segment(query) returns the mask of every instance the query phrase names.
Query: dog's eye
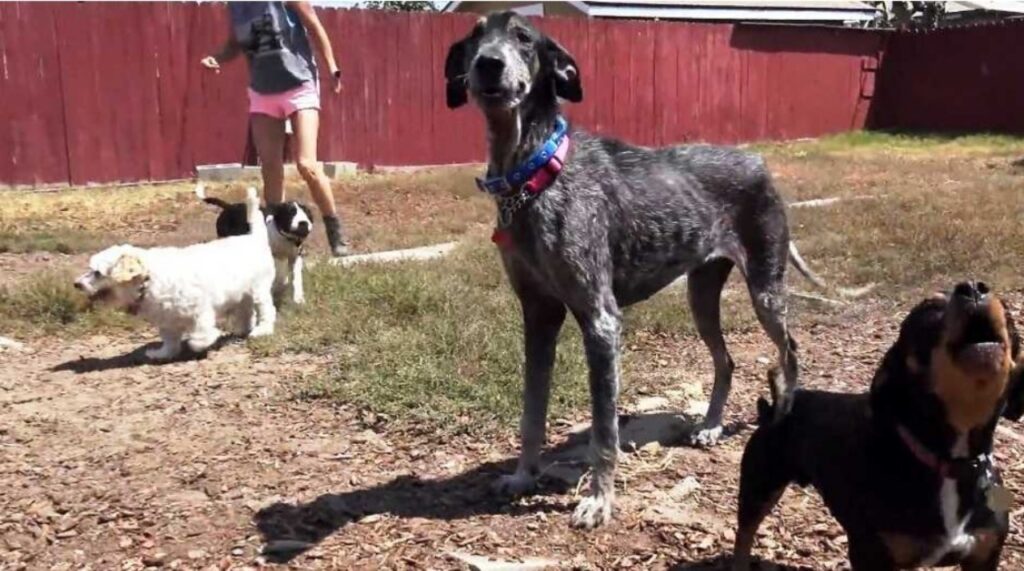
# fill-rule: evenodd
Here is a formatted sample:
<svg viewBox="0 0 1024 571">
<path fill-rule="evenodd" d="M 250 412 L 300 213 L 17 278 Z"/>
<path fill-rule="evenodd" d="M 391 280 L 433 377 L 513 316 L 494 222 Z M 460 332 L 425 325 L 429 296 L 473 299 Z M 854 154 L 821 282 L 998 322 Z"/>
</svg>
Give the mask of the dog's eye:
<svg viewBox="0 0 1024 571">
<path fill-rule="evenodd" d="M 101 272 L 94 270 L 92 273 L 92 277 L 95 278 L 101 278 L 102 276 Z"/>
<path fill-rule="evenodd" d="M 528 44 L 532 43 L 533 39 L 529 33 L 526 30 L 520 29 L 515 32 L 515 34 L 517 39 L 520 43 L 524 44 Z"/>
</svg>

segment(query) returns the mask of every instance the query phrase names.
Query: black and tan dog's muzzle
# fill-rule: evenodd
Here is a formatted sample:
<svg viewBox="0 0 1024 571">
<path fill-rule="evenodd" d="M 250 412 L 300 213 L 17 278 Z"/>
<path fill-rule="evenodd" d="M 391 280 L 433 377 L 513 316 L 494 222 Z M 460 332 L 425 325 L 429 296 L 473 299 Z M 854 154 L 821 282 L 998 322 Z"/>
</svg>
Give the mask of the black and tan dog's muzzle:
<svg viewBox="0 0 1024 571">
<path fill-rule="evenodd" d="M 957 285 L 950 296 L 946 319 L 948 350 L 952 358 L 963 368 L 980 372 L 995 373 L 1004 366 L 1007 349 L 1005 314 L 1002 305 L 990 292 L 989 287 L 983 282 L 964 282 Z"/>
</svg>

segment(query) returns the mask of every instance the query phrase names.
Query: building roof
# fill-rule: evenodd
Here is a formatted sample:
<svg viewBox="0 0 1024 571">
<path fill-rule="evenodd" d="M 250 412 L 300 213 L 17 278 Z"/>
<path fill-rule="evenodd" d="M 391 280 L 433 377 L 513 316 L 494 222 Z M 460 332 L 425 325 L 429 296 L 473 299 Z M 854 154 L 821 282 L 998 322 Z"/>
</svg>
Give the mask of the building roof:
<svg viewBox="0 0 1024 571">
<path fill-rule="evenodd" d="M 1010 0 L 1011 1 L 1004 0 L 1000 1 L 996 0 L 988 0 L 990 1 L 970 2 L 946 2 L 946 13 L 966 12 L 974 10 L 986 10 L 996 12 L 1003 12 L 1024 13 L 1024 1 Z"/>
<path fill-rule="evenodd" d="M 1004 12 L 1024 14 L 1024 1 L 1018 0 L 989 0 L 987 1 L 952 1 L 946 2 L 945 10 L 947 14 L 981 10 L 997 12 Z"/>
<path fill-rule="evenodd" d="M 586 16 L 604 18 L 705 20 L 718 21 L 820 22 L 862 22 L 874 20 L 877 11 L 869 2 L 854 1 L 823 1 L 705 0 L 690 2 L 674 2 L 651 0 L 640 2 L 619 2 L 608 0 L 589 0 L 568 2 Z M 461 2 L 449 2 L 444 11 L 457 11 Z"/>
</svg>

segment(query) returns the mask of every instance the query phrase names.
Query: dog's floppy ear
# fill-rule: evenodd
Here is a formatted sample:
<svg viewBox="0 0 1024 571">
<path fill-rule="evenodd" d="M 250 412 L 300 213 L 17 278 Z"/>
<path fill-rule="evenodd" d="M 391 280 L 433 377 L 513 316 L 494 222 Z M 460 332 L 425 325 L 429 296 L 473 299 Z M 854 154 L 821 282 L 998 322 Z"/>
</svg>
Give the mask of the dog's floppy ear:
<svg viewBox="0 0 1024 571">
<path fill-rule="evenodd" d="M 1011 371 L 1007 389 L 1007 397 L 1002 416 L 1008 419 L 1018 421 L 1024 414 L 1024 363 L 1020 358 L 1021 340 L 1013 319 L 1007 310 L 1006 318 L 1007 333 L 1010 341 L 1011 349 L 1011 357 L 1015 365 Z"/>
<path fill-rule="evenodd" d="M 127 283 L 139 278 L 146 277 L 147 271 L 144 263 L 135 253 L 126 253 L 121 255 L 111 268 L 110 273 L 110 277 L 115 281 L 121 283 Z"/>
<path fill-rule="evenodd" d="M 447 105 L 451 110 L 463 105 L 468 101 L 467 86 L 466 52 L 468 39 L 463 39 L 450 47 L 445 64 L 446 96 Z"/>
<path fill-rule="evenodd" d="M 1015 421 L 1019 420 L 1024 414 L 1024 363 L 1019 363 L 1011 370 L 1010 377 L 1008 384 L 1006 402 L 1002 413 L 1002 417 Z"/>
<path fill-rule="evenodd" d="M 1005 306 L 1004 307 L 1004 311 L 1006 322 L 1007 332 L 1011 347 L 1011 358 L 1015 363 L 1019 361 L 1021 346 L 1021 339 L 1014 320 Z"/>
<path fill-rule="evenodd" d="M 544 50 L 546 54 L 546 62 L 550 67 L 554 79 L 556 95 L 571 102 L 577 103 L 583 100 L 583 94 L 578 66 L 572 56 L 559 44 L 554 39 L 544 37 Z"/>
</svg>

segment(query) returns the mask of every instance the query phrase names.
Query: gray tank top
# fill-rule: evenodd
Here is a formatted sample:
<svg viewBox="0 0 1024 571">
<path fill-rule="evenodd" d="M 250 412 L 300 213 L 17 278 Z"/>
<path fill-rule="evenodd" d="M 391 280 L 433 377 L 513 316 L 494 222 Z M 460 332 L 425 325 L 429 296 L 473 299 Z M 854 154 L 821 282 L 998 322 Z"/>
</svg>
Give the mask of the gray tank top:
<svg viewBox="0 0 1024 571">
<path fill-rule="evenodd" d="M 267 94 L 280 93 L 317 79 L 317 69 L 306 31 L 297 15 L 282 2 L 229 2 L 228 7 L 235 40 L 247 57 L 250 69 L 250 86 L 255 92 Z"/>
</svg>

